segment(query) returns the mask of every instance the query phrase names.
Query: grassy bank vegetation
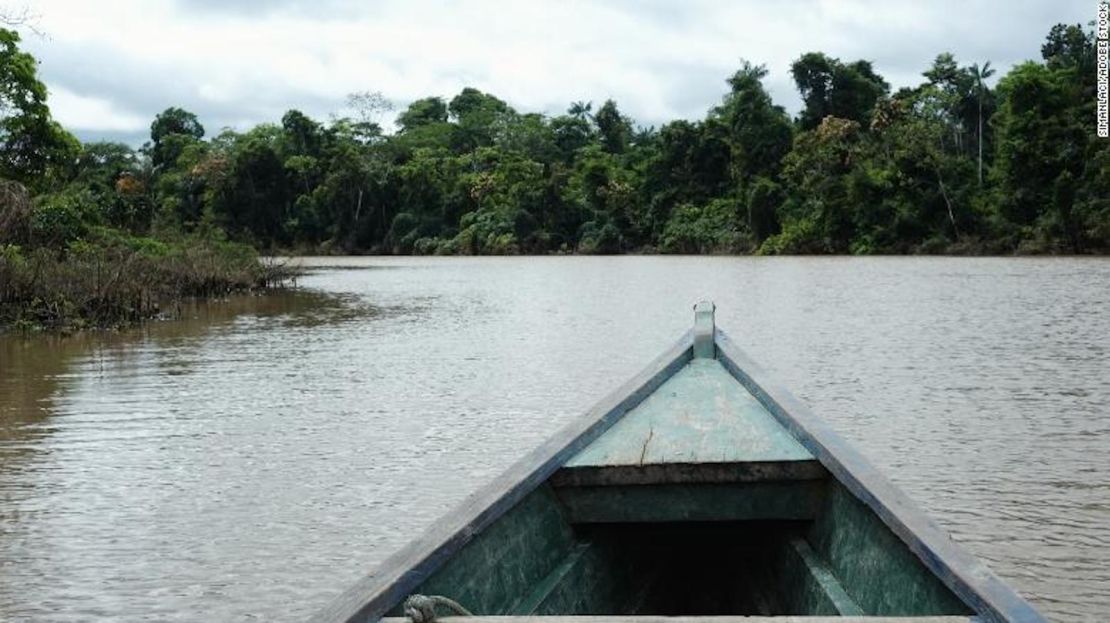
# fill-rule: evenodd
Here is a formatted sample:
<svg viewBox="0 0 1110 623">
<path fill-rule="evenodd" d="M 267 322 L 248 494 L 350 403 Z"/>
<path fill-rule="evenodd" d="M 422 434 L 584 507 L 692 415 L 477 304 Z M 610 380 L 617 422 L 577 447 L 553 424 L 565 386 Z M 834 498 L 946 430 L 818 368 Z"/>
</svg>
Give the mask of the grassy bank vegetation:
<svg viewBox="0 0 1110 623">
<path fill-rule="evenodd" d="M 27 331 L 117 327 L 173 313 L 178 303 L 189 297 L 215 298 L 235 292 L 257 291 L 283 284 L 292 274 L 284 266 L 261 263 L 252 245 L 228 240 L 222 228 L 209 222 L 183 224 L 169 208 L 159 209 L 139 181 L 113 158 L 113 149 L 81 144 L 52 119 L 46 100 L 46 89 L 36 76 L 36 61 L 18 48 L 19 38 L 14 32 L 0 28 L 0 332 L 11 329 Z"/>
<path fill-rule="evenodd" d="M 214 298 L 236 292 L 254 291 L 282 284 L 290 275 L 283 266 L 261 264 L 254 249 L 248 245 L 226 241 L 219 230 L 203 229 L 187 234 L 166 234 L 156 237 L 138 235 L 98 223 L 95 214 L 79 214 L 72 204 L 44 202 L 32 203 L 23 188 L 9 181 L 0 186 L 0 329 L 73 331 L 78 329 L 117 327 L 172 313 L 175 303 L 190 297 Z"/>
<path fill-rule="evenodd" d="M 260 265 L 253 249 L 245 245 L 190 236 L 176 243 L 137 238 L 100 243 L 83 243 L 63 252 L 41 248 L 25 251 L 18 245 L 0 245 L 0 332 L 5 328 L 26 331 L 55 330 L 64 332 L 86 328 L 118 327 L 161 316 L 172 316 L 173 304 L 189 297 L 217 297 L 236 292 L 255 291 L 284 283 L 282 269 Z"/>
</svg>

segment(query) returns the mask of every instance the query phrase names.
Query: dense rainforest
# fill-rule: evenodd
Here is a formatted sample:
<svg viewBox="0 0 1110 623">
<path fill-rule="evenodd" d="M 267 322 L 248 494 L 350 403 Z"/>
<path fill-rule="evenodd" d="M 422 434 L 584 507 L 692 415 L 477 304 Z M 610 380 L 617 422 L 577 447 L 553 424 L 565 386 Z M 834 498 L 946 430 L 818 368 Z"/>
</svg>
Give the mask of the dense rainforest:
<svg viewBox="0 0 1110 623">
<path fill-rule="evenodd" d="M 244 245 L 268 252 L 427 254 L 598 253 L 1086 253 L 1110 251 L 1110 141 L 1095 138 L 1095 53 L 1093 32 L 1078 25 L 1056 25 L 1047 33 L 1040 62 L 1022 62 L 989 87 L 990 63 L 963 65 L 949 53 L 938 55 L 917 86 L 894 91 L 867 60 L 841 60 L 816 51 L 800 55 L 790 70 L 804 106 L 795 118 L 773 102 L 764 85 L 765 67 L 744 62 L 723 83 L 723 97 L 701 120 L 675 120 L 656 128 L 637 125 L 614 103 L 574 102 L 559 116 L 517 111 L 494 95 L 469 87 L 449 99 L 435 96 L 415 100 L 397 113 L 393 132 L 381 125 L 395 111 L 382 94 L 368 91 L 349 95 L 346 115 L 317 121 L 296 110 L 245 131 L 225 129 L 211 137 L 193 113 L 171 106 L 153 120 L 149 141 L 139 148 L 112 142 L 82 143 L 53 120 L 35 59 L 20 49 L 16 32 L 0 29 L 0 304 L 51 296 L 42 262 L 55 259 L 56 287 L 78 279 L 82 257 L 98 272 L 94 289 L 91 305 L 101 305 L 102 271 L 164 273 L 158 290 L 201 293 L 263 281 Z M 127 294 L 128 300 L 151 296 L 149 284 Z"/>
</svg>

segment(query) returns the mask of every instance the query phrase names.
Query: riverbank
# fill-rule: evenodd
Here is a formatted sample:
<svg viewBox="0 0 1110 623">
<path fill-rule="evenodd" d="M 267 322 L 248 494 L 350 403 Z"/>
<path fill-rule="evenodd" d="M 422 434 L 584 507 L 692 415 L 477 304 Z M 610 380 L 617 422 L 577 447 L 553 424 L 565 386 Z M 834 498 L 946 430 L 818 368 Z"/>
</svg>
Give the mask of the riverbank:
<svg viewBox="0 0 1110 623">
<path fill-rule="evenodd" d="M 362 256 L 405 257 L 439 256 L 450 257 L 483 256 L 586 256 L 609 255 L 662 256 L 685 255 L 722 256 L 938 256 L 965 257 L 1020 257 L 1043 256 L 1068 257 L 1094 257 L 1110 255 L 1110 247 L 1087 248 L 1080 252 L 1052 240 L 1043 238 L 1031 238 L 1010 246 L 978 238 L 968 237 L 955 241 L 936 238 L 917 245 L 907 245 L 890 249 L 857 248 L 847 253 L 833 253 L 812 249 L 783 250 L 738 243 L 730 245 L 682 248 L 660 248 L 649 245 L 605 252 L 593 248 L 577 249 L 565 248 L 546 250 L 529 250 L 515 246 L 504 248 L 497 252 L 487 251 L 472 253 L 460 247 L 451 239 L 427 239 L 407 250 L 386 248 L 379 246 L 366 249 L 346 249 L 329 243 L 307 244 L 269 249 L 264 255 L 272 257 L 339 257 Z"/>
<path fill-rule="evenodd" d="M 0 331 L 68 333 L 86 329 L 115 329 L 159 318 L 173 318 L 179 305 L 187 300 L 218 298 L 234 293 L 263 292 L 289 284 L 297 272 L 282 262 L 260 259 L 251 246 L 226 241 L 210 235 L 190 235 L 168 240 L 126 235 L 114 230 L 100 230 L 95 235 L 62 248 L 43 247 L 28 249 L 14 244 L 0 245 Z"/>
</svg>

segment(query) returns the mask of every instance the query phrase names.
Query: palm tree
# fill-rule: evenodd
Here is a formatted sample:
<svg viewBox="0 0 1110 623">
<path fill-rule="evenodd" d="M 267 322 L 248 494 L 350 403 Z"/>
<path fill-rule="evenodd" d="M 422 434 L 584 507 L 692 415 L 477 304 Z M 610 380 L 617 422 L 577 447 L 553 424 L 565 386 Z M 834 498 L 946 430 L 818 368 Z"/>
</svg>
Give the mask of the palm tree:
<svg viewBox="0 0 1110 623">
<path fill-rule="evenodd" d="M 592 102 L 574 101 L 568 109 L 568 113 L 573 117 L 581 119 L 587 119 L 591 118 Z"/>
<path fill-rule="evenodd" d="M 978 64 L 971 65 L 971 72 L 976 82 L 976 87 L 978 99 L 978 182 L 981 187 L 983 180 L 982 150 L 983 148 L 983 125 L 982 110 L 984 90 L 985 88 L 984 81 L 995 73 L 988 60 L 981 68 Z"/>
</svg>

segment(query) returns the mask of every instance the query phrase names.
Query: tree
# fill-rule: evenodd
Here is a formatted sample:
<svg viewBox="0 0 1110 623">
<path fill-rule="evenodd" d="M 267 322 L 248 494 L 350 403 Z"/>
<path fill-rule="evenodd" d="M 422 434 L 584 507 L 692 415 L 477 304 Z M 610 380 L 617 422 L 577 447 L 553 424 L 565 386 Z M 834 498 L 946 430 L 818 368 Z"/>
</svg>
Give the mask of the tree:
<svg viewBox="0 0 1110 623">
<path fill-rule="evenodd" d="M 868 121 L 875 102 L 889 91 L 889 86 L 873 69 L 869 62 L 862 60 L 847 64 L 818 52 L 805 54 L 792 64 L 791 73 L 805 104 L 799 120 L 803 129 L 812 129 L 818 126 L 826 116 L 834 116 L 864 124 Z"/>
<path fill-rule="evenodd" d="M 782 107 L 774 105 L 762 82 L 767 74 L 766 68 L 743 61 L 741 67 L 728 80 L 730 91 L 721 105 L 712 112 L 720 118 L 727 128 L 732 149 L 732 168 L 735 180 L 743 185 L 757 175 L 772 176 L 778 173 L 782 159 L 790 149 L 793 134 L 789 118 Z"/>
<path fill-rule="evenodd" d="M 446 123 L 448 116 L 447 104 L 440 97 L 429 97 L 414 101 L 397 117 L 397 123 L 400 127 L 402 132 L 408 132 L 419 127 L 436 123 Z"/>
<path fill-rule="evenodd" d="M 934 60 L 932 65 L 922 75 L 927 79 L 929 83 L 937 86 L 945 90 L 952 90 L 956 88 L 962 77 L 958 64 L 954 56 L 949 51 L 938 55 Z"/>
<path fill-rule="evenodd" d="M 283 116 L 281 121 L 284 137 L 284 151 L 289 155 L 312 156 L 319 156 L 323 146 L 323 134 L 320 124 L 308 117 L 298 110 L 289 110 Z"/>
<path fill-rule="evenodd" d="M 1080 24 L 1071 25 L 1057 24 L 1052 27 L 1041 49 L 1042 55 L 1049 69 L 1077 68 L 1081 74 L 1088 74 L 1093 78 L 1096 59 L 1094 45 L 1094 36 L 1093 31 L 1085 31 Z"/>
<path fill-rule="evenodd" d="M 986 89 L 985 80 L 995 73 L 994 69 L 990 67 L 990 61 L 984 63 L 982 67 L 977 64 L 972 65 L 970 71 L 975 80 L 978 106 L 977 125 L 978 138 L 977 143 L 978 150 L 977 163 L 977 177 L 979 186 L 983 185 L 983 100 Z"/>
<path fill-rule="evenodd" d="M 598 111 L 595 118 L 603 148 L 610 153 L 617 154 L 624 153 L 631 137 L 631 122 L 620 113 L 615 102 L 611 99 L 606 101 Z"/>
<path fill-rule="evenodd" d="M 364 142 L 372 142 L 382 135 L 381 117 L 394 110 L 393 102 L 385 97 L 378 91 L 361 91 L 348 94 L 346 98 L 347 107 L 355 112 L 355 119 L 352 125 L 352 130 Z"/>
<path fill-rule="evenodd" d="M 966 137 L 974 133 L 976 120 L 974 82 L 969 70 L 961 69 L 952 54 L 946 52 L 937 56 L 928 70 L 922 74 L 929 82 L 915 88 L 902 90 L 895 96 L 904 102 L 908 102 L 924 91 L 929 91 L 928 101 L 936 106 L 931 108 L 929 113 L 945 126 L 945 131 L 940 134 L 940 140 L 945 143 L 950 143 L 951 150 L 961 152 L 968 148 L 969 142 Z M 970 109 L 971 116 L 966 115 Z"/>
<path fill-rule="evenodd" d="M 95 142 L 85 144 L 77 158 L 70 184 L 88 188 L 94 195 L 108 224 L 133 231 L 142 231 L 150 224 L 149 203 L 146 197 L 145 186 L 139 179 L 143 175 L 138 157 L 132 148 L 126 144 L 113 142 Z"/>
<path fill-rule="evenodd" d="M 201 139 L 205 132 L 195 114 L 177 107 L 171 107 L 156 116 L 151 126 L 151 139 L 152 143 L 151 154 L 153 163 L 156 168 L 172 165 L 181 154 L 183 147 L 189 143 Z"/>
<path fill-rule="evenodd" d="M 781 211 L 782 230 L 780 234 L 770 237 L 764 244 L 765 250 L 776 252 L 799 253 L 841 253 L 849 251 L 855 234 L 854 213 L 856 206 L 850 196 L 849 175 L 857 165 L 863 148 L 860 123 L 827 115 L 816 129 L 799 135 L 792 150 L 784 160 L 783 177 L 793 196 L 783 204 Z"/>
<path fill-rule="evenodd" d="M 568 115 L 562 115 L 551 120 L 550 127 L 555 143 L 564 162 L 569 164 L 577 151 L 589 144 L 593 136 L 593 130 L 587 120 L 576 116 Z"/>
<path fill-rule="evenodd" d="M 20 37 L 15 31 L 0 28 L 0 177 L 16 180 L 33 189 L 42 189 L 48 182 L 46 175 L 52 170 L 70 168 L 79 150 L 79 142 L 52 119 L 47 103 L 47 89 L 37 76 L 37 61 L 29 54 L 19 49 Z"/>
<path fill-rule="evenodd" d="M 660 241 L 660 247 L 664 252 L 693 254 L 704 253 L 727 253 L 745 250 L 746 242 L 744 235 L 737 226 L 736 217 L 737 207 L 732 199 L 723 198 L 710 201 L 707 205 L 697 206 L 690 204 L 682 204 L 676 207 L 664 227 Z"/>
<path fill-rule="evenodd" d="M 229 200 L 231 207 L 232 223 L 262 245 L 285 244 L 292 239 L 283 228 L 290 206 L 290 195 L 285 167 L 277 151 L 279 133 L 261 125 L 247 133 L 233 151 L 232 185 Z"/>
<path fill-rule="evenodd" d="M 347 107 L 355 111 L 358 121 L 365 124 L 379 123 L 381 116 L 394 110 L 394 104 L 379 91 L 361 91 L 349 93 L 346 97 Z"/>
<path fill-rule="evenodd" d="M 654 234 L 658 236 L 676 206 L 683 203 L 701 205 L 716 197 L 727 194 L 732 184 L 730 165 L 732 157 L 728 129 L 716 118 L 697 123 L 681 120 L 670 122 L 661 127 L 651 146 L 650 155 L 646 163 L 643 186 Z"/>
<path fill-rule="evenodd" d="M 868 149 L 854 178 L 849 178 L 854 202 L 859 208 L 857 228 L 873 236 L 869 242 L 881 247 L 900 243 L 944 245 L 957 240 L 969 229 L 972 219 L 968 195 L 973 169 L 970 157 L 944 140 L 951 127 L 951 98 L 940 86 L 928 84 L 899 95 L 892 100 L 883 100 L 877 107 Z M 866 209 L 875 204 L 889 206 L 885 213 Z"/>
<path fill-rule="evenodd" d="M 997 84 L 1001 103 L 995 121 L 997 141 L 993 175 L 1000 193 L 997 208 L 999 236 L 1014 247 L 1050 251 L 1063 248 L 1073 252 L 1110 247 L 1110 227 L 1105 226 L 1110 207 L 1097 189 L 1106 189 L 1110 173 L 1107 142 L 1096 139 L 1089 122 L 1095 113 L 1093 58 L 1094 54 L 1094 32 L 1084 32 L 1080 26 L 1053 26 L 1042 49 L 1045 64 L 1029 62 L 1016 66 Z"/>
<path fill-rule="evenodd" d="M 497 125 L 515 113 L 504 101 L 473 88 L 466 87 L 450 101 L 448 109 L 458 126 L 453 143 L 456 151 L 460 153 L 468 152 L 480 147 L 492 145 Z"/>
<path fill-rule="evenodd" d="M 567 114 L 577 119 L 589 121 L 592 117 L 592 102 L 588 101 L 576 101 L 571 103 L 568 109 Z"/>
<path fill-rule="evenodd" d="M 393 105 L 378 91 L 349 94 L 344 115 L 321 122 L 292 109 L 275 122 L 207 137 L 195 114 L 172 106 L 153 119 L 150 142 L 138 153 L 125 145 L 99 142 L 81 146 L 52 120 L 34 59 L 20 51 L 15 33 L 0 31 L 0 178 L 0 210 L 0 229 L 11 222 L 17 233 L 1 233 L 9 244 L 52 243 L 62 254 L 70 243 L 95 244 L 95 236 L 151 235 L 168 239 L 208 232 L 263 246 L 320 245 L 322 251 L 417 253 L 615 252 L 630 251 L 791 253 L 1048 252 L 1110 250 L 1110 143 L 1093 138 L 1095 107 L 1094 34 L 1078 26 L 1056 25 L 1044 40 L 1043 61 L 1016 66 L 991 89 L 991 63 L 961 66 L 951 53 L 937 54 L 919 82 L 890 94 L 888 84 L 868 61 L 847 62 L 815 51 L 798 57 L 790 69 L 804 104 L 796 120 L 775 103 L 765 87 L 767 68 L 743 60 L 730 76 L 720 102 L 703 117 L 640 128 L 612 102 L 572 101 L 565 114 L 519 113 L 498 96 L 468 86 L 450 98 L 426 97 L 410 102 L 396 118 L 397 132 L 383 132 L 381 122 Z"/>
<path fill-rule="evenodd" d="M 779 233 L 780 227 L 777 210 L 784 201 L 781 187 L 771 179 L 761 177 L 755 179 L 748 194 L 747 205 L 748 226 L 757 245 L 771 236 Z"/>
</svg>

